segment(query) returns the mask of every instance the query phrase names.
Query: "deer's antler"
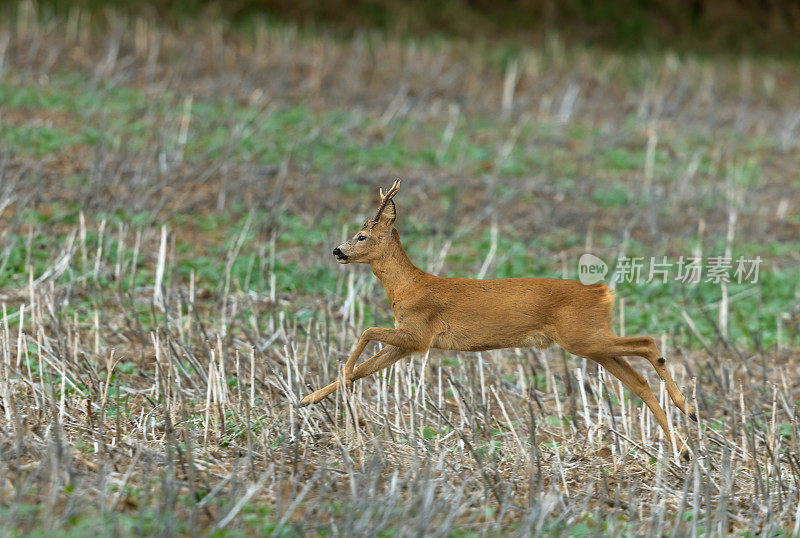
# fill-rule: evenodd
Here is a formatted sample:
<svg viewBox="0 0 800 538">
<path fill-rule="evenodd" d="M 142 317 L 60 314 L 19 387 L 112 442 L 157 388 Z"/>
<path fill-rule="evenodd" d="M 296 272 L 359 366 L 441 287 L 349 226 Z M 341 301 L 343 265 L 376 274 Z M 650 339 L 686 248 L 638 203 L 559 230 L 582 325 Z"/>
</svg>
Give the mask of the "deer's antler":
<svg viewBox="0 0 800 538">
<path fill-rule="evenodd" d="M 380 198 L 380 204 L 378 209 L 373 220 L 374 222 L 378 221 L 383 211 L 390 200 L 399 192 L 399 188 L 401 181 L 398 177 L 393 184 L 384 195 L 383 188 L 379 189 Z"/>
</svg>

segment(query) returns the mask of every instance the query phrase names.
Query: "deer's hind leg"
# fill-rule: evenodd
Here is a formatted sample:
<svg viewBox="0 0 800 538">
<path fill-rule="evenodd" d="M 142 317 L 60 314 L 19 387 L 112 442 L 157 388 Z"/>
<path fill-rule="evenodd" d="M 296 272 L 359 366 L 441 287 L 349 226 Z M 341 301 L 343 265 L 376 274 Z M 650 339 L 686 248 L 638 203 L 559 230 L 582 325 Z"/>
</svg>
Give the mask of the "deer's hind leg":
<svg viewBox="0 0 800 538">
<path fill-rule="evenodd" d="M 697 421 L 696 412 L 679 389 L 666 367 L 666 361 L 661 355 L 652 337 L 621 337 L 611 336 L 605 344 L 610 352 L 619 357 L 628 356 L 641 356 L 650 362 L 659 376 L 664 382 L 668 393 L 673 403 L 693 420 Z"/>
<path fill-rule="evenodd" d="M 607 328 L 600 329 L 588 335 L 576 326 L 566 324 L 560 328 L 555 339 L 558 344 L 572 354 L 590 359 L 596 362 L 617 378 L 630 390 L 644 402 L 653 414 L 671 445 L 674 440 L 667 419 L 666 413 L 660 405 L 646 379 L 629 364 L 623 357 L 630 355 L 639 355 L 639 351 L 644 351 L 641 347 L 628 345 L 624 342 L 619 342 L 617 337 Z M 688 453 L 683 446 L 682 450 L 684 457 L 688 457 Z M 632 339 L 643 341 L 636 343 L 642 344 L 645 339 Z M 675 391 L 681 396 L 675 385 Z"/>
<path fill-rule="evenodd" d="M 697 420 L 695 411 L 681 392 L 666 367 L 666 361 L 661 355 L 652 337 L 617 337 L 611 329 L 611 304 L 601 304 L 596 308 L 582 312 L 575 312 L 569 319 L 582 319 L 582 324 L 568 323 L 561 323 L 556 326 L 555 341 L 570 353 L 598 361 L 596 358 L 636 356 L 642 357 L 649 361 L 665 384 L 668 394 L 675 405 L 693 420 Z M 597 328 L 587 334 L 585 328 L 586 324 Z"/>
<path fill-rule="evenodd" d="M 669 426 L 666 414 L 659 403 L 646 379 L 638 372 L 621 356 L 616 356 L 605 346 L 590 345 L 576 345 L 561 345 L 570 353 L 593 360 L 599 364 L 620 381 L 632 392 L 641 399 L 644 404 L 650 409 L 670 444 L 673 445 L 673 436 Z M 683 456 L 688 458 L 688 453 L 682 447 Z"/>
<path fill-rule="evenodd" d="M 610 373 L 616 377 L 630 390 L 643 401 L 654 415 L 659 425 L 663 431 L 671 446 L 678 438 L 673 439 L 665 411 L 660 405 L 646 379 L 633 368 L 626 360 L 621 357 L 612 357 L 610 358 L 604 358 L 594 359 Z M 689 453 L 685 444 L 679 447 L 682 457 L 687 460 L 689 459 Z"/>
</svg>

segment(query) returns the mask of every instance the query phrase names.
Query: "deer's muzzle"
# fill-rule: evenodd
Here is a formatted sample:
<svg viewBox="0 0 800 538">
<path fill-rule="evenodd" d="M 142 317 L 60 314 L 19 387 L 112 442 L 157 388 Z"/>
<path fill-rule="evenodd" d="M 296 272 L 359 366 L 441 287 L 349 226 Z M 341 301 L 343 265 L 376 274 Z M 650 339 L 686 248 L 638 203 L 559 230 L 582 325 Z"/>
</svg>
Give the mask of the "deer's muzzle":
<svg viewBox="0 0 800 538">
<path fill-rule="evenodd" d="M 344 261 L 348 259 L 348 256 L 343 253 L 338 246 L 337 248 L 333 249 L 333 254 L 336 259 L 340 261 Z"/>
</svg>

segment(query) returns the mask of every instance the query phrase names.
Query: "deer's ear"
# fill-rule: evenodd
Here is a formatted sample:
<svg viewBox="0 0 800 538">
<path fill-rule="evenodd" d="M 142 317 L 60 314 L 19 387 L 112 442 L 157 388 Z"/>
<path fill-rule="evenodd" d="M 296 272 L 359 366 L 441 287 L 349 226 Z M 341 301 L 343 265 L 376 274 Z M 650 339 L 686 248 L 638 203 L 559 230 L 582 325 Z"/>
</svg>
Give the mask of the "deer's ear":
<svg viewBox="0 0 800 538">
<path fill-rule="evenodd" d="M 394 222 L 396 218 L 396 207 L 393 201 L 389 200 L 386 206 L 380 214 L 379 221 L 382 225 L 391 226 Z"/>
</svg>

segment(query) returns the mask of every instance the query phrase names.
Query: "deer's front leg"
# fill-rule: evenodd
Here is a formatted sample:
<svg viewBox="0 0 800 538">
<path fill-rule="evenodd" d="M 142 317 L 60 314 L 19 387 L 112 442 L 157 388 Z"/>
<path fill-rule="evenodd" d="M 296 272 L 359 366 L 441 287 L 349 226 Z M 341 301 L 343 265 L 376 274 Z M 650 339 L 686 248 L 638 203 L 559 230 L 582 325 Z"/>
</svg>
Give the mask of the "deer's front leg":
<svg viewBox="0 0 800 538">
<path fill-rule="evenodd" d="M 363 377 L 362 375 L 354 376 L 355 363 L 367 344 L 371 341 L 379 341 L 388 345 L 362 365 L 364 375 L 374 372 L 373 367 L 383 364 L 382 358 L 389 352 L 398 353 L 399 358 L 417 351 L 427 351 L 433 338 L 433 334 L 425 334 L 417 336 L 407 331 L 399 329 L 389 329 L 374 327 L 365 330 L 352 353 L 345 364 L 345 380 L 349 384 L 353 379 Z M 306 396 L 299 402 L 298 407 L 302 407 L 310 404 L 319 402 L 337 389 L 339 385 L 338 379 L 328 385 Z M 399 355 L 399 351 L 403 351 L 403 355 Z"/>
<path fill-rule="evenodd" d="M 362 363 L 354 373 L 356 379 L 363 377 L 387 366 L 410 353 L 391 346 L 386 346 L 373 356 Z M 303 407 L 313 403 L 317 403 L 336 391 L 339 385 L 338 379 L 328 385 L 306 396 L 298 403 L 297 407 Z"/>
<path fill-rule="evenodd" d="M 433 336 L 432 334 L 423 334 L 417 335 L 402 329 L 391 329 L 376 327 L 372 327 L 365 330 L 359 340 L 354 350 L 349 357 L 345 365 L 345 379 L 349 384 L 353 379 L 353 372 L 358 358 L 366 346 L 371 341 L 378 341 L 405 350 L 410 353 L 426 351 L 430 346 Z"/>
</svg>

